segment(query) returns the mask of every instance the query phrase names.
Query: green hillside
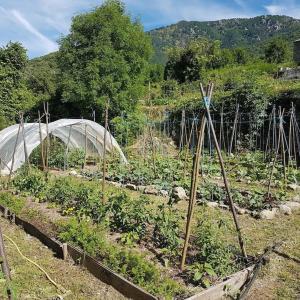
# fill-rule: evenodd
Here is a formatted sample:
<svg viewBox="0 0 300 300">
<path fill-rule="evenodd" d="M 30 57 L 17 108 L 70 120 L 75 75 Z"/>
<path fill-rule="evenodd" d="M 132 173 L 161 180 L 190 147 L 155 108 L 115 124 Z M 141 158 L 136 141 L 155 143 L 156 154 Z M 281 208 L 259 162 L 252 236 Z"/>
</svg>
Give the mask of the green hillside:
<svg viewBox="0 0 300 300">
<path fill-rule="evenodd" d="M 176 24 L 148 31 L 152 39 L 155 52 L 153 60 L 158 63 L 166 63 L 166 56 L 164 52 L 165 48 L 173 46 L 182 46 L 192 39 L 203 37 L 215 40 L 220 40 L 224 48 L 241 47 L 246 47 L 254 50 L 267 40 L 275 36 L 284 38 L 291 41 L 300 37 L 300 20 L 285 16 L 260 16 L 252 18 L 239 18 L 215 21 L 207 21 L 203 22 L 195 21 L 181 21 Z"/>
</svg>

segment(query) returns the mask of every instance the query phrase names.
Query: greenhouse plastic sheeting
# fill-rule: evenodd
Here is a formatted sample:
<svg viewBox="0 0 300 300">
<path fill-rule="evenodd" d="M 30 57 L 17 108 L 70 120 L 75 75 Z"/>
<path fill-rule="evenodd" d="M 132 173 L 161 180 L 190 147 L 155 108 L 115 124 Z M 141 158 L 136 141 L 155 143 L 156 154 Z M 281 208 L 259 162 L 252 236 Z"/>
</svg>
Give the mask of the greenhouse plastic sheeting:
<svg viewBox="0 0 300 300">
<path fill-rule="evenodd" d="M 43 141 L 47 136 L 46 124 L 41 123 L 41 132 L 39 128 L 39 123 L 24 123 L 24 132 L 19 128 L 19 124 L 15 124 L 0 131 L 0 153 L 1 165 L 0 163 L 1 174 L 9 174 L 12 164 L 13 163 L 13 171 L 15 171 L 25 163 L 25 153 L 24 138 L 28 157 L 34 149 L 40 145 L 41 140 L 40 136 L 41 134 Z M 87 154 L 97 153 L 101 156 L 103 156 L 105 128 L 102 126 L 92 121 L 83 119 L 61 119 L 48 124 L 48 133 L 57 137 L 65 143 L 69 149 L 80 148 L 85 149 L 85 145 L 87 145 Z M 127 161 L 122 151 L 117 142 L 109 132 L 106 133 L 106 151 L 109 153 L 116 149 L 119 152 L 121 161 L 127 163 Z M 13 162 L 13 154 L 15 146 L 16 148 Z"/>
</svg>

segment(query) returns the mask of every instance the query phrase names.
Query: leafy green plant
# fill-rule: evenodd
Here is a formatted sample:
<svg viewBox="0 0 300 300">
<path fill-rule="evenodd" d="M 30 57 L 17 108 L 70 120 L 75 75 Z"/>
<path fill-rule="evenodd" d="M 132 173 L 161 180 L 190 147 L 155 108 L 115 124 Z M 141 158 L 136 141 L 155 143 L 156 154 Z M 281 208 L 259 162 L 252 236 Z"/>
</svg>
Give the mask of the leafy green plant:
<svg viewBox="0 0 300 300">
<path fill-rule="evenodd" d="M 180 248 L 180 241 L 181 243 L 179 225 L 180 216 L 177 210 L 163 204 L 158 206 L 158 210 L 153 219 L 154 226 L 153 235 L 153 241 L 155 245 L 160 248 L 164 248 L 168 250 L 169 257 L 177 255 Z"/>
<path fill-rule="evenodd" d="M 19 214 L 24 207 L 25 205 L 25 199 L 21 197 L 17 197 L 13 195 L 9 192 L 0 192 L 0 204 L 10 209 L 10 210 L 16 214 Z"/>
<path fill-rule="evenodd" d="M 121 194 L 110 197 L 107 205 L 107 209 L 109 221 L 109 226 L 113 231 L 126 232 L 133 232 L 137 234 L 140 240 L 145 234 L 148 221 L 149 223 L 150 217 L 149 212 L 147 206 L 149 204 L 149 200 L 146 196 L 142 196 L 136 199 L 132 199 L 125 193 L 121 193 Z"/>
<path fill-rule="evenodd" d="M 140 254 L 135 251 L 126 249 L 119 246 L 117 247 L 106 239 L 106 234 L 104 225 L 99 225 L 95 226 L 90 219 L 86 218 L 80 219 L 73 218 L 66 223 L 60 225 L 60 231 L 59 238 L 65 242 L 69 242 L 84 249 L 88 253 L 100 258 L 106 266 L 123 275 L 128 279 L 144 288 L 151 293 L 170 299 L 183 293 L 183 288 L 180 284 L 164 275 L 162 271 L 155 266 L 151 261 L 148 261 L 145 255 Z"/>
<path fill-rule="evenodd" d="M 196 236 L 194 244 L 197 249 L 197 253 L 195 259 L 197 261 L 197 265 L 192 266 L 189 273 L 193 280 L 200 282 L 205 286 L 207 286 L 218 276 L 224 276 L 233 273 L 233 272 L 237 266 L 235 260 L 235 248 L 230 245 L 227 245 L 222 238 L 222 232 L 221 228 L 224 223 L 222 222 L 212 220 L 204 213 L 199 218 L 196 231 Z"/>
<path fill-rule="evenodd" d="M 22 168 L 21 169 L 14 178 L 13 181 L 13 186 L 19 191 L 29 192 L 30 193 L 37 197 L 41 196 L 44 193 L 47 186 L 44 173 L 37 169 L 38 168 L 31 167 L 29 170 L 27 166 L 26 166 Z"/>
</svg>

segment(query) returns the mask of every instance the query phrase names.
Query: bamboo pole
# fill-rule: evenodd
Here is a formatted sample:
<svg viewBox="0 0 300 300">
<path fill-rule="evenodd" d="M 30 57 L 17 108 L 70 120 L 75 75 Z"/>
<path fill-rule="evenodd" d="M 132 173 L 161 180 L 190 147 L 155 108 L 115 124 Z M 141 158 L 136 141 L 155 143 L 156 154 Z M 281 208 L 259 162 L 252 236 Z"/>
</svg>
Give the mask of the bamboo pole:
<svg viewBox="0 0 300 300">
<path fill-rule="evenodd" d="M 204 137 L 204 133 L 206 125 L 206 118 L 204 114 L 202 114 L 201 123 L 199 130 L 198 142 L 197 143 L 196 151 L 194 155 L 193 164 L 192 178 L 191 181 L 190 196 L 188 209 L 187 216 L 187 220 L 185 234 L 184 246 L 182 252 L 180 268 L 183 270 L 185 264 L 187 251 L 190 235 L 191 229 L 191 225 L 196 198 L 196 196 L 197 188 L 198 184 L 199 164 L 201 156 L 201 151 L 203 143 Z"/>
<path fill-rule="evenodd" d="M 107 100 L 105 111 L 105 130 L 104 134 L 103 149 L 103 161 L 102 178 L 102 198 L 103 196 L 102 200 L 104 204 L 105 202 L 105 186 L 106 168 L 106 140 L 108 124 L 108 116 L 109 100 Z"/>
<path fill-rule="evenodd" d="M 217 138 L 212 121 L 209 108 L 210 106 L 210 101 L 211 97 L 205 97 L 202 91 L 203 101 L 204 99 L 205 108 L 207 119 L 211 126 L 210 127 L 215 145 L 217 152 L 221 169 L 222 174 L 226 191 L 229 203 L 230 208 L 232 213 L 238 237 L 240 247 L 245 260 L 247 260 L 247 256 L 242 236 L 241 229 L 239 225 L 235 208 L 231 194 L 226 172 L 220 148 L 218 144 Z M 212 91 L 213 87 L 212 83 L 211 86 L 210 90 Z M 203 91 L 203 89 L 200 90 Z"/>
<path fill-rule="evenodd" d="M 233 154 L 232 153 L 233 144 L 234 138 L 236 134 L 237 118 L 238 118 L 239 108 L 239 104 L 237 104 L 235 116 L 233 127 L 233 131 L 232 132 L 230 144 L 229 151 L 229 155 Z"/>
<path fill-rule="evenodd" d="M 7 285 L 6 292 L 7 290 L 7 295 L 9 300 L 13 299 L 12 288 L 11 290 L 10 284 L 11 280 L 11 276 L 9 267 L 5 250 L 2 232 L 2 231 L 0 226 L 0 259 L 2 271 L 4 275 Z"/>
<path fill-rule="evenodd" d="M 84 169 L 86 165 L 87 157 L 87 125 L 85 125 L 84 136 L 85 134 L 85 151 L 84 162 L 82 166 L 82 169 Z"/>
<path fill-rule="evenodd" d="M 20 119 L 22 130 L 23 143 L 24 151 L 25 160 L 27 164 L 29 169 L 30 169 L 30 165 L 28 153 L 27 148 L 25 132 L 24 121 L 24 117 L 23 113 L 20 113 Z"/>
<path fill-rule="evenodd" d="M 46 140 L 46 149 L 45 155 L 46 159 L 45 160 L 46 171 L 48 172 L 49 162 L 50 149 L 49 132 L 49 106 L 47 101 L 46 105 L 44 102 L 44 111 L 46 122 L 46 135 L 47 133 Z"/>
<path fill-rule="evenodd" d="M 12 161 L 9 175 L 9 178 L 8 182 L 12 181 L 11 180 L 11 178 L 13 170 L 15 158 L 15 154 L 18 142 L 20 132 L 21 128 L 21 123 L 19 123 L 19 125 L 16 139 L 13 151 L 12 157 Z"/>
<path fill-rule="evenodd" d="M 67 167 L 68 169 L 68 156 L 67 158 L 68 153 L 70 140 L 72 128 L 72 125 L 70 125 L 70 127 L 68 137 L 66 148 L 65 152 L 64 161 L 64 171 L 65 171 Z"/>
<path fill-rule="evenodd" d="M 41 118 L 40 111 L 38 111 L 38 114 L 39 128 L 40 143 L 41 147 L 41 159 L 42 161 L 43 171 L 45 171 L 45 167 L 44 150 L 44 144 L 42 134 L 41 122 Z"/>
<path fill-rule="evenodd" d="M 200 165 L 201 153 L 203 145 L 206 125 L 207 121 L 204 113 L 202 113 L 201 122 L 199 129 L 198 139 L 193 161 L 193 167 L 191 183 L 189 205 L 187 215 L 187 219 L 185 235 L 184 246 L 182 250 L 181 262 L 180 267 L 183 271 L 185 265 L 186 257 L 188 246 L 191 229 L 191 224 L 195 205 L 198 182 L 199 170 Z M 205 93 L 201 85 L 202 94 L 208 95 L 209 99 L 213 90 L 208 87 Z"/>
</svg>

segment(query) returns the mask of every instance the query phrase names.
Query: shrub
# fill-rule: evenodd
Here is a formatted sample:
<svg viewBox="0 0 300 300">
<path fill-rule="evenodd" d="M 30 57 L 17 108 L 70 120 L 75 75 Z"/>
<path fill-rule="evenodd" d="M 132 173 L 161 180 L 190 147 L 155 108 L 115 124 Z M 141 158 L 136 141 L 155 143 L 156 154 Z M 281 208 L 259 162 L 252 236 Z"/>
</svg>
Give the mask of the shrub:
<svg viewBox="0 0 300 300">
<path fill-rule="evenodd" d="M 140 240 L 144 236 L 146 232 L 146 226 L 150 219 L 149 210 L 148 212 L 147 205 L 149 204 L 149 200 L 146 196 L 142 196 L 137 199 L 130 199 L 126 193 L 122 193 L 111 197 L 110 198 L 107 204 L 107 209 L 109 216 L 109 224 L 110 228 L 114 231 L 125 232 L 136 232 Z"/>
<path fill-rule="evenodd" d="M 0 195 L 0 204 L 6 207 L 10 210 L 16 214 L 19 214 L 25 205 L 25 200 L 21 197 L 17 197 L 8 192 L 1 192 Z"/>
<path fill-rule="evenodd" d="M 154 217 L 154 225 L 153 238 L 154 244 L 158 247 L 162 248 L 166 248 L 171 256 L 176 255 L 180 247 L 180 237 L 179 224 L 180 216 L 176 209 L 172 209 L 169 205 L 167 208 L 164 204 L 158 207 L 158 211 Z"/>
<path fill-rule="evenodd" d="M 36 168 L 32 167 L 29 170 L 27 166 L 26 166 L 22 168 L 21 168 L 17 175 L 13 180 L 13 184 L 16 188 L 19 191 L 28 192 L 32 194 L 37 197 L 41 196 L 45 191 L 46 187 L 46 182 L 44 173 Z"/>
<path fill-rule="evenodd" d="M 194 281 L 199 282 L 207 286 L 215 279 L 215 276 L 224 276 L 232 273 L 235 269 L 234 264 L 235 252 L 234 248 L 226 244 L 222 238 L 221 227 L 222 223 L 211 220 L 204 212 L 199 219 L 197 226 L 196 233 L 195 246 L 197 247 L 198 251 L 195 258 L 198 261 L 189 268 L 190 275 Z"/>
</svg>

